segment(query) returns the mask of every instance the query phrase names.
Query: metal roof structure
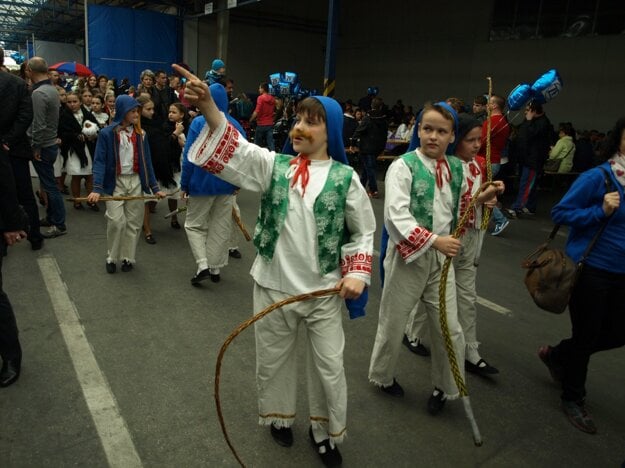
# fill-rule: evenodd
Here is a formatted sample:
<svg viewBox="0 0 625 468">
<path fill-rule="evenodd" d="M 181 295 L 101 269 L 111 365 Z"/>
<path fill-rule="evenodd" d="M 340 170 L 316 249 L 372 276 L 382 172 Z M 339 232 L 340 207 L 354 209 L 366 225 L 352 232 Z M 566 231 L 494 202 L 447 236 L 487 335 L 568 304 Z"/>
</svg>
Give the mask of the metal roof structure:
<svg viewBox="0 0 625 468">
<path fill-rule="evenodd" d="M 27 40 L 31 39 L 34 35 L 35 39 L 62 42 L 81 43 L 84 39 L 84 18 L 85 0 L 0 0 L 0 43 L 4 43 L 5 49 L 24 49 Z M 89 0 L 89 4 L 96 4 L 111 5 L 132 8 L 149 9 L 163 12 L 185 14 L 186 9 L 193 8 L 196 2 L 187 0 L 130 1 L 126 0 Z"/>
</svg>

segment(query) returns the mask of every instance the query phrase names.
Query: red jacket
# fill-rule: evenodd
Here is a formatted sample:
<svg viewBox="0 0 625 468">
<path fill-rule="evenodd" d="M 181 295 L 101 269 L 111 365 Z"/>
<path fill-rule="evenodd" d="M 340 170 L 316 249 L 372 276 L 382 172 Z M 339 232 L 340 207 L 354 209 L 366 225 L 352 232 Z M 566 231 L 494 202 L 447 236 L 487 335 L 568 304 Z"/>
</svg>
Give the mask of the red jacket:
<svg viewBox="0 0 625 468">
<path fill-rule="evenodd" d="M 510 133 L 510 127 L 504 115 L 498 114 L 490 117 L 491 123 L 491 163 L 496 164 L 500 164 L 502 153 L 506 146 Z M 481 157 L 486 157 L 487 127 L 488 121 L 484 121 L 482 128 L 482 138 L 481 136 L 482 145 L 478 153 Z"/>
</svg>

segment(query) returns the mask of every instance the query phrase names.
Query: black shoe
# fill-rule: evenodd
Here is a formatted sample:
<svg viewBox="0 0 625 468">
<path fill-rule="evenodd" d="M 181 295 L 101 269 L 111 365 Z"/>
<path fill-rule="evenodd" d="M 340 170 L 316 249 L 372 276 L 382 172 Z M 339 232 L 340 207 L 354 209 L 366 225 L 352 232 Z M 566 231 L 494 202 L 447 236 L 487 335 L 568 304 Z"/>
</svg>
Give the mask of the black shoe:
<svg viewBox="0 0 625 468">
<path fill-rule="evenodd" d="M 271 437 L 275 440 L 278 445 L 285 447 L 291 447 L 293 444 L 293 435 L 291 427 L 285 427 L 279 428 L 275 427 L 272 422 L 270 426 Z"/>
<path fill-rule="evenodd" d="M 211 277 L 210 272 L 209 268 L 202 270 L 195 275 L 191 280 L 191 284 L 194 285 L 199 285 L 199 283 L 210 277 Z"/>
<path fill-rule="evenodd" d="M 116 271 L 116 264 L 107 262 L 106 265 L 106 269 L 107 273 L 112 274 L 114 274 Z"/>
<path fill-rule="evenodd" d="M 380 390 L 392 396 L 399 397 L 403 397 L 404 393 L 403 389 L 399 383 L 397 382 L 395 378 L 393 379 L 393 384 L 386 386 L 379 386 Z"/>
<path fill-rule="evenodd" d="M 156 244 L 156 241 L 153 235 L 151 234 L 149 234 L 145 236 L 145 239 L 147 243 L 152 245 Z"/>
<path fill-rule="evenodd" d="M 431 355 L 429 351 L 423 344 L 418 341 L 411 342 L 408 337 L 404 334 L 403 344 L 412 352 L 418 355 L 426 357 Z"/>
<path fill-rule="evenodd" d="M 583 402 L 568 401 L 562 400 L 562 407 L 569 420 L 573 426 L 582 431 L 590 434 L 594 434 L 597 432 L 597 428 L 594 423 L 591 417 L 588 413 Z"/>
<path fill-rule="evenodd" d="M 83 207 L 82 203 L 74 203 L 74 208 L 77 210 L 84 210 L 84 205 Z"/>
<path fill-rule="evenodd" d="M 435 389 L 431 396 L 429 397 L 427 405 L 428 412 L 432 415 L 437 415 L 442 410 L 444 406 L 446 401 L 446 397 L 444 392 L 436 388 Z"/>
<path fill-rule="evenodd" d="M 43 243 L 44 243 L 44 239 L 42 237 L 42 239 L 31 241 L 31 250 L 35 251 L 38 250 L 42 249 Z"/>
<path fill-rule="evenodd" d="M 123 260 L 122 262 L 121 269 L 122 272 L 130 272 L 133 268 L 133 264 L 127 260 Z"/>
<path fill-rule="evenodd" d="M 342 464 L 342 457 L 336 445 L 333 449 L 330 444 L 329 439 L 325 439 L 321 442 L 316 442 L 313 435 L 312 426 L 309 429 L 309 436 L 311 441 L 320 457 L 323 464 L 327 467 L 340 467 Z"/>
<path fill-rule="evenodd" d="M 488 364 L 484 359 L 480 359 L 476 365 L 465 359 L 465 370 L 468 372 L 484 376 L 493 375 L 499 373 L 498 369 Z"/>
<path fill-rule="evenodd" d="M 16 382 L 20 376 L 21 366 L 21 356 L 14 359 L 8 359 L 4 361 L 0 373 L 0 387 L 7 387 Z"/>
<path fill-rule="evenodd" d="M 95 212 L 99 212 L 100 210 L 100 209 L 97 203 L 88 203 L 88 205 L 91 210 Z"/>
<path fill-rule="evenodd" d="M 221 282 L 220 281 L 220 274 L 212 274 L 211 272 L 210 277 L 211 281 L 215 283 Z"/>
<path fill-rule="evenodd" d="M 39 223 L 41 227 L 51 227 L 52 225 L 50 221 L 46 218 L 41 218 L 43 219 L 40 219 Z"/>
<path fill-rule="evenodd" d="M 538 351 L 538 356 L 548 369 L 554 382 L 559 383 L 563 382 L 563 368 L 553 362 L 553 355 L 552 357 L 553 348 L 550 346 L 541 346 Z"/>
<path fill-rule="evenodd" d="M 177 220 L 172 220 L 170 224 L 172 228 L 177 230 L 181 229 L 181 226 Z"/>
<path fill-rule="evenodd" d="M 229 256 L 236 259 L 240 259 L 242 256 L 239 250 L 237 249 L 233 249 L 229 250 Z"/>
</svg>

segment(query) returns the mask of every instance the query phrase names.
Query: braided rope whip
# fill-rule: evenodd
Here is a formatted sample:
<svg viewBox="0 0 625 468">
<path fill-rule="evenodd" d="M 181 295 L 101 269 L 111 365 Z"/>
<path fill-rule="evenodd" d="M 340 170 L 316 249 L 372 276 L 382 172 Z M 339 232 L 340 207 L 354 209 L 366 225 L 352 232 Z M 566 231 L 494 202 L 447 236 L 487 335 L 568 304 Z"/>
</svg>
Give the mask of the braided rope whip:
<svg viewBox="0 0 625 468">
<path fill-rule="evenodd" d="M 334 296 L 340 292 L 340 288 L 333 288 L 331 289 L 324 289 L 289 297 L 281 301 L 272 304 L 250 318 L 238 325 L 225 340 L 219 352 L 216 364 L 214 383 L 214 396 L 218 418 L 224 438 L 233 455 L 243 468 L 245 465 L 235 449 L 231 441 L 227 432 L 223 415 L 219 390 L 220 388 L 220 378 L 223 358 L 228 347 L 237 336 L 250 326 L 271 312 L 286 305 L 294 303 L 324 297 Z"/>
<path fill-rule="evenodd" d="M 466 384 L 461 373 L 453 346 L 447 321 L 446 312 L 446 287 L 449 270 L 451 265 L 452 257 L 447 257 L 442 267 L 439 285 L 439 321 L 450 366 L 453 377 L 463 403 L 464 409 L 471 426 L 475 446 L 482 446 L 482 438 L 473 413 Z M 485 182 L 477 191 L 471 199 L 469 204 L 459 221 L 452 235 L 456 239 L 462 235 L 463 229 L 467 221 L 477 202 L 478 197 L 482 191 L 492 184 L 492 182 Z"/>
<path fill-rule="evenodd" d="M 490 101 L 492 96 L 492 78 L 487 76 L 488 86 L 487 120 L 486 149 L 486 160 L 487 178 L 487 182 L 492 182 L 493 173 L 492 172 L 491 147 L 492 121 L 491 123 L 492 110 L 490 105 Z M 492 212 L 491 208 L 484 207 L 482 220 L 481 221 L 481 230 L 485 231 L 488 227 L 490 216 Z"/>
</svg>

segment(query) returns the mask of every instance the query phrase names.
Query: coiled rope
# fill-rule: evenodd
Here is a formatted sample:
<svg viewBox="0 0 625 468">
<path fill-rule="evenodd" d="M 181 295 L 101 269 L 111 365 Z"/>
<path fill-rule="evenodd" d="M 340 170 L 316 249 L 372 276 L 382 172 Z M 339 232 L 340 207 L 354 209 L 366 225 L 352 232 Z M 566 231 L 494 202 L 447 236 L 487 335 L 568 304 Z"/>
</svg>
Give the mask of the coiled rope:
<svg viewBox="0 0 625 468">
<path fill-rule="evenodd" d="M 214 397 L 219 421 L 223 435 L 233 455 L 242 467 L 246 467 L 235 449 L 228 435 L 221 406 L 220 393 L 220 379 L 223 357 L 230 343 L 241 333 L 250 326 L 271 312 L 283 306 L 297 302 L 336 295 L 340 292 L 340 288 L 333 288 L 331 289 L 318 290 L 312 292 L 289 297 L 281 301 L 272 304 L 250 318 L 243 322 L 234 329 L 224 342 L 219 352 L 216 364 L 214 383 Z"/>
</svg>

